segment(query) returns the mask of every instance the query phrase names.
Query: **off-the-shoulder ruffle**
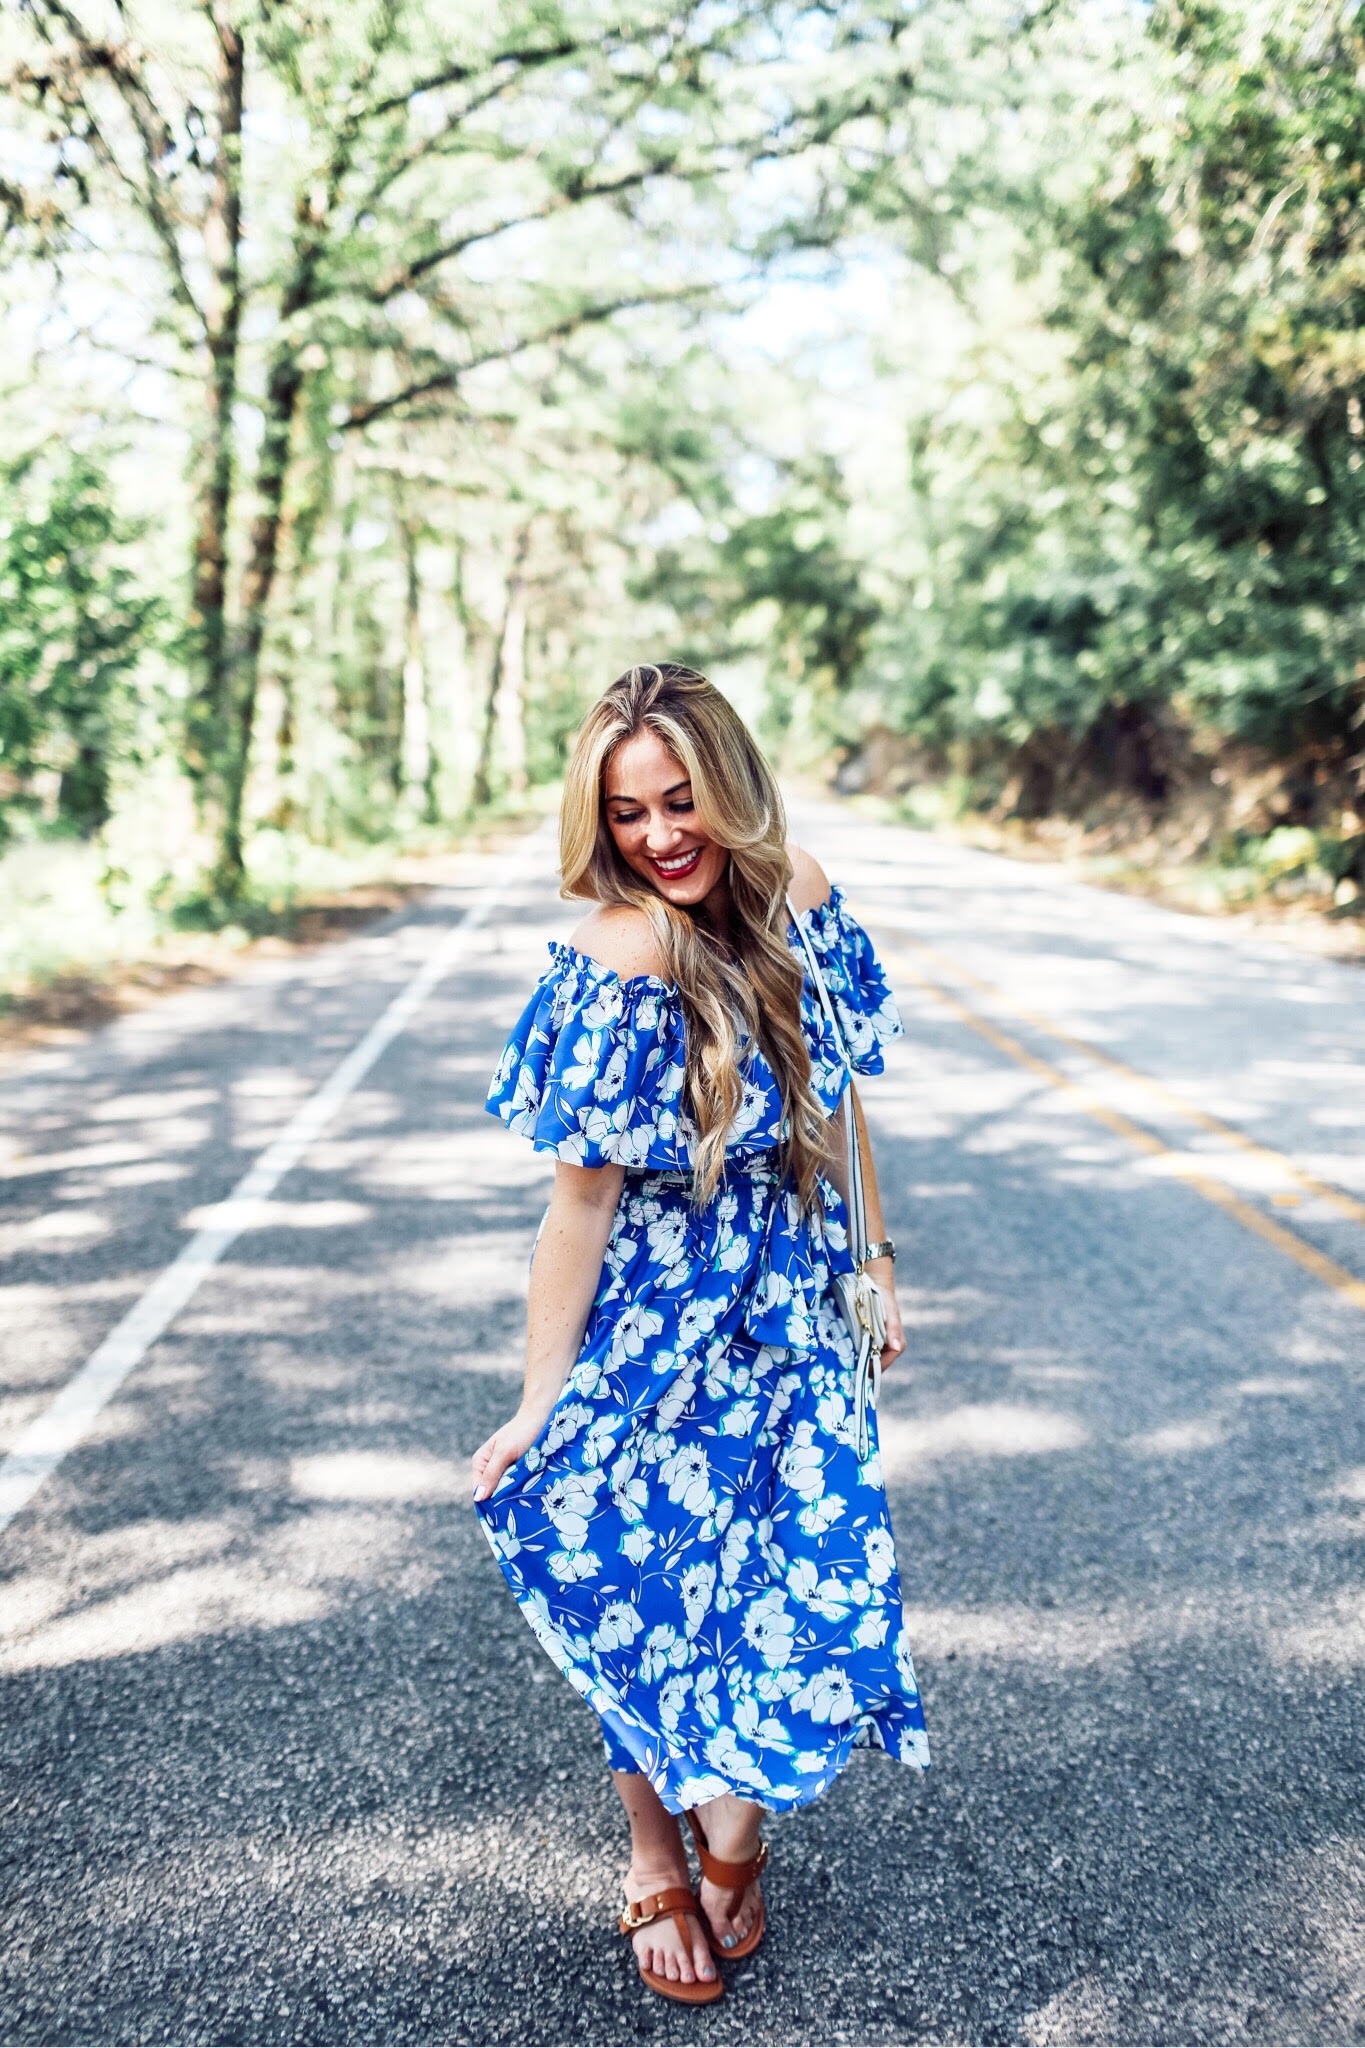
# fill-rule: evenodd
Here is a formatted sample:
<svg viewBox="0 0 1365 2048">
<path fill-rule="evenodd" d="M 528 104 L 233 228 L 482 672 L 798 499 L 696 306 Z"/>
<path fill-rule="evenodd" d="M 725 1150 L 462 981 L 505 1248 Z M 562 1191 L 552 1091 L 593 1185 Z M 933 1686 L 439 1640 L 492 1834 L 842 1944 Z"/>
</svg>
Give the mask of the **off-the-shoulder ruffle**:
<svg viewBox="0 0 1365 2048">
<path fill-rule="evenodd" d="M 884 1071 L 884 1047 L 903 1035 L 903 1024 L 892 992 L 868 933 L 850 911 L 841 886 L 835 883 L 827 900 L 800 914 L 832 999 L 854 1073 L 871 1076 Z M 808 975 L 803 1005 L 810 1036 L 814 1037 L 813 1059 L 817 1067 L 838 1069 L 837 1103 L 844 1072 L 826 1016 Z M 823 1096 L 827 1091 L 817 1074 L 817 1087 Z M 797 949 L 800 943 L 793 933 L 789 942 Z"/>
<path fill-rule="evenodd" d="M 493 1078 L 486 1106 L 513 1130 L 564 1161 L 588 1167 L 608 1165 L 685 1171 L 690 1162 L 688 1121 L 682 1107 L 685 1053 L 681 1009 L 675 990 L 654 975 L 620 976 L 565 942 L 552 941 L 550 962 L 514 1029 Z"/>
<path fill-rule="evenodd" d="M 567 942 L 551 941 L 549 962 L 509 1039 L 490 1088 L 486 1106 L 513 1130 L 564 1161 L 590 1167 L 619 1164 L 633 1170 L 688 1171 L 695 1131 L 685 1109 L 683 1006 L 675 984 L 647 974 L 622 977 Z M 880 1073 L 885 1045 L 903 1033 L 900 1016 L 871 942 L 836 884 L 828 900 L 801 915 L 821 967 L 854 1073 Z M 736 1162 L 776 1147 L 784 1136 L 780 1090 L 762 1053 L 754 1049 L 746 1065 L 742 1106 L 727 1145 Z M 850 1072 L 809 975 L 802 1000 L 803 1025 L 812 1056 L 812 1086 L 826 1113 L 834 1114 Z M 797 932 L 788 930 L 789 945 L 804 959 Z"/>
</svg>

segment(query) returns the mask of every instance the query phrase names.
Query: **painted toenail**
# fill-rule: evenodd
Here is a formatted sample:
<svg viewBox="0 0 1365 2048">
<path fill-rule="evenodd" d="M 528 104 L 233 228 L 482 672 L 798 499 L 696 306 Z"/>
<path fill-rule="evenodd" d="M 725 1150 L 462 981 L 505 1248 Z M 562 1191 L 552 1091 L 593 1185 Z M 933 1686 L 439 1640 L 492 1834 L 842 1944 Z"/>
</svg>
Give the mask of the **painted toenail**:
<svg viewBox="0 0 1365 2048">
<path fill-rule="evenodd" d="M 736 1937 L 732 1934 L 728 1934 L 722 1937 L 722 1945 L 727 1949 L 735 1945 Z"/>
</svg>

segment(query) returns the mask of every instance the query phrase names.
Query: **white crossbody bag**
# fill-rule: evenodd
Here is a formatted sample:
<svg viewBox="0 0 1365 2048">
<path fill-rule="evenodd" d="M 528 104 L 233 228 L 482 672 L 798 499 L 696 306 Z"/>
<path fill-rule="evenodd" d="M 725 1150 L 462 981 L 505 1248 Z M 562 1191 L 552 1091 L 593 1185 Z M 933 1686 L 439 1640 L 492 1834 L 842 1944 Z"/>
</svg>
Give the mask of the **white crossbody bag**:
<svg viewBox="0 0 1365 2048">
<path fill-rule="evenodd" d="M 787 906 L 799 936 L 812 977 L 840 1053 L 850 1073 L 843 1104 L 847 1157 L 849 1248 L 856 1271 L 831 1276 L 838 1304 L 855 1347 L 854 1426 L 859 1460 L 866 1460 L 870 1447 L 868 1411 L 875 1404 L 880 1386 L 882 1348 L 886 1340 L 886 1316 L 881 1290 L 864 1269 L 868 1244 L 865 1194 L 859 1134 L 852 1098 L 853 1067 L 831 998 L 810 941 L 788 896 Z"/>
</svg>

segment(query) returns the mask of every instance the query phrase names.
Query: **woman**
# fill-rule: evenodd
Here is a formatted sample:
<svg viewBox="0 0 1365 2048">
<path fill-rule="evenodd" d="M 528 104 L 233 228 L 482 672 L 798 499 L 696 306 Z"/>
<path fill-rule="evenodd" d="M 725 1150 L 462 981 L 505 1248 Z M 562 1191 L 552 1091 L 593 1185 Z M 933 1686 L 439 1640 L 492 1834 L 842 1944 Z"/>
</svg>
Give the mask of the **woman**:
<svg viewBox="0 0 1365 2048">
<path fill-rule="evenodd" d="M 561 818 L 562 893 L 597 903 L 568 944 L 558 943 L 494 1075 L 487 1107 L 559 1162 L 532 1260 L 525 1387 L 519 1409 L 474 1454 L 475 1499 L 494 1552 L 538 1640 L 600 1717 L 610 1769 L 631 1827 L 622 1925 L 650 1988 L 692 2004 L 722 1995 L 714 1958 L 749 1955 L 764 1934 L 759 1816 L 813 1801 L 863 1745 L 925 1768 L 928 1745 L 908 1647 L 874 1429 L 861 1451 L 853 1419 L 854 1352 L 829 1282 L 848 1270 L 843 1145 L 829 1126 L 853 1109 L 862 1139 L 873 1279 L 885 1295 L 887 1365 L 905 1348 L 869 1143 L 839 1039 L 858 1073 L 875 1074 L 901 1022 L 868 938 L 812 857 L 786 844 L 782 803 L 770 770 L 738 715 L 706 679 L 683 667 L 632 668 L 598 701 L 580 731 L 568 769 Z M 841 1032 L 809 982 L 788 896 L 821 969 Z M 693 1893 L 677 1815 L 691 1820 L 703 1865 L 699 1895 Z"/>
</svg>

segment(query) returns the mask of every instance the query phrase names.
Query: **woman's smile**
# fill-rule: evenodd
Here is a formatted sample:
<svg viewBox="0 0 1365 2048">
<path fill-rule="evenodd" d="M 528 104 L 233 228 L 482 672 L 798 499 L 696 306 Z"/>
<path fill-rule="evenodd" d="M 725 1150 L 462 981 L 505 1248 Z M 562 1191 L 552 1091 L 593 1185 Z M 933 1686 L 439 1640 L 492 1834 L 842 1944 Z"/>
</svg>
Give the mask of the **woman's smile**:
<svg viewBox="0 0 1365 2048">
<path fill-rule="evenodd" d="M 678 879 L 690 874 L 694 870 L 701 858 L 704 851 L 704 847 L 696 846 L 680 854 L 671 855 L 666 858 L 651 857 L 652 863 L 660 874 L 670 879 Z"/>
</svg>

